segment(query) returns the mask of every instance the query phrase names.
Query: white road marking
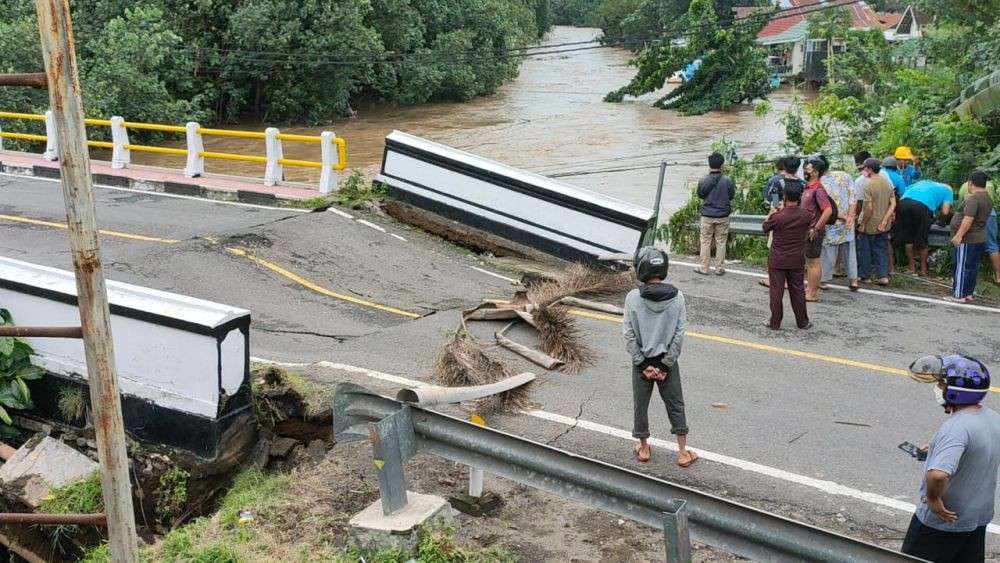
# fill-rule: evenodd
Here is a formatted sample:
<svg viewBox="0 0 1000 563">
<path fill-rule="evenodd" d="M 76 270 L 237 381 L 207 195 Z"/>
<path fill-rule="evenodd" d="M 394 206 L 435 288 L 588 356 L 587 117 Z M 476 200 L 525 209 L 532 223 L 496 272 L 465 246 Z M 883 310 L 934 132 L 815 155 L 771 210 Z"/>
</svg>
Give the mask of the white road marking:
<svg viewBox="0 0 1000 563">
<path fill-rule="evenodd" d="M 333 207 L 328 207 L 327 212 L 333 213 L 339 216 L 350 220 L 354 220 L 354 216 L 347 213 L 339 210 Z"/>
<path fill-rule="evenodd" d="M 908 294 L 904 294 L 887 291 L 876 290 L 861 288 L 858 293 L 881 296 L 945 306 L 963 308 L 973 310 L 995 313 L 1000 313 L 1000 308 L 972 304 L 958 303 L 952 303 L 939 299 Z M 768 275 L 757 272 L 731 269 L 727 267 L 725 270 L 727 274 L 731 273 L 756 278 L 767 279 Z M 676 265 L 694 268 L 700 268 L 699 264 L 682 261 L 671 260 L 671 265 Z M 829 288 L 839 290 L 848 290 L 849 288 L 845 286 L 830 284 Z"/>
<path fill-rule="evenodd" d="M 250 208 L 271 210 L 296 213 L 311 213 L 310 209 L 304 209 L 288 207 L 278 207 L 219 200 L 207 198 L 147 190 L 143 190 L 98 184 L 94 184 L 94 187 L 105 189 L 134 193 L 151 195 L 168 198 L 190 200 L 218 204 Z M 6 176 L 20 179 L 44 181 L 59 183 L 60 179 L 4 173 L 0 173 L 0 176 Z"/>
<path fill-rule="evenodd" d="M 696 450 L 703 459 L 774 478 L 816 489 L 829 495 L 850 497 L 865 502 L 897 510 L 906 513 L 912 513 L 917 509 L 914 504 L 882 495 L 853 488 L 830 481 L 818 479 L 709 451 L 699 448 L 691 448 Z M 431 384 L 355 366 L 326 361 L 321 361 L 311 364 L 275 362 L 258 358 L 250 358 L 254 362 L 269 363 L 290 367 L 298 367 L 313 365 L 349 372 L 408 387 L 423 387 Z M 523 411 L 528 416 L 547 421 L 583 429 L 622 439 L 630 442 L 634 440 L 628 431 L 597 423 L 540 410 Z M 678 449 L 676 443 L 651 437 L 648 442 L 653 446 L 674 451 Z M 986 529 L 992 534 L 1000 534 L 1000 525 L 990 523 Z"/>
<path fill-rule="evenodd" d="M 470 268 L 481 273 L 495 277 L 509 282 L 515 284 L 520 283 L 520 281 L 491 271 L 473 266 L 470 266 Z"/>
<path fill-rule="evenodd" d="M 356 219 L 356 222 L 381 232 L 383 233 L 387 233 L 386 229 L 378 225 L 362 219 Z"/>
<path fill-rule="evenodd" d="M 389 233 L 390 235 L 391 236 L 400 240 L 404 242 L 408 242 L 408 240 L 402 236 L 394 233 Z"/>
</svg>

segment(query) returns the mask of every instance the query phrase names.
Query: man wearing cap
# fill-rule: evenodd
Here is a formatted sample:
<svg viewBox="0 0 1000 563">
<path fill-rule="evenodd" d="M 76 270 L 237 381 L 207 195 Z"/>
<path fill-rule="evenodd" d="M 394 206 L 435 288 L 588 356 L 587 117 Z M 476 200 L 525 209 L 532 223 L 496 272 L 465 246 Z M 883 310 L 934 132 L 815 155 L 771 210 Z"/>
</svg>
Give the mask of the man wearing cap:
<svg viewBox="0 0 1000 563">
<path fill-rule="evenodd" d="M 945 356 L 927 356 L 919 359 L 910 366 L 911 376 L 918 381 L 932 383 L 934 398 L 948 416 L 930 441 L 916 512 L 912 518 L 901 549 L 904 553 L 934 562 L 984 562 L 986 529 L 993 519 L 998 469 L 1000 465 L 1000 414 L 981 404 L 990 389 L 990 374 L 980 360 L 958 355 Z"/>
<path fill-rule="evenodd" d="M 946 216 L 950 213 L 954 200 L 953 190 L 948 185 L 928 180 L 922 180 L 909 187 L 899 201 L 897 213 L 897 228 L 893 236 L 905 247 L 908 273 L 917 274 L 915 260 L 918 253 L 920 258 L 920 276 L 927 276 L 928 237 L 936 215 Z"/>
<path fill-rule="evenodd" d="M 899 146 L 894 153 L 894 157 L 897 159 L 899 172 L 905 185 L 909 186 L 921 178 L 921 173 L 916 164 L 917 161 L 909 146 Z"/>
</svg>

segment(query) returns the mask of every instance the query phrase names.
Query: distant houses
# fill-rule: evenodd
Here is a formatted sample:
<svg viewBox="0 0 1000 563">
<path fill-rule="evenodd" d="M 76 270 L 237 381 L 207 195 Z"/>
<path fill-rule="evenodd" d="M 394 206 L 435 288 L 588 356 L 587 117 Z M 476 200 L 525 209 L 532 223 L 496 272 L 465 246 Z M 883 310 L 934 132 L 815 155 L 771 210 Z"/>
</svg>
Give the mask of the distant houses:
<svg viewBox="0 0 1000 563">
<path fill-rule="evenodd" d="M 819 4 L 814 0 L 777 0 L 775 4 L 777 9 L 757 36 L 757 43 L 769 49 L 769 63 L 774 73 L 784 79 L 795 79 L 820 83 L 826 76 L 825 60 L 829 50 L 824 39 L 808 39 L 808 16 L 825 5 L 841 6 L 848 11 L 852 21 L 852 29 L 866 30 L 880 29 L 888 41 L 900 41 L 920 37 L 921 33 L 917 15 L 912 6 L 908 6 L 902 13 L 875 12 L 865 1 L 833 0 Z M 751 16 L 760 11 L 761 7 L 733 7 L 734 15 L 737 19 Z M 841 52 L 845 46 L 836 41 L 833 46 L 833 53 Z"/>
</svg>

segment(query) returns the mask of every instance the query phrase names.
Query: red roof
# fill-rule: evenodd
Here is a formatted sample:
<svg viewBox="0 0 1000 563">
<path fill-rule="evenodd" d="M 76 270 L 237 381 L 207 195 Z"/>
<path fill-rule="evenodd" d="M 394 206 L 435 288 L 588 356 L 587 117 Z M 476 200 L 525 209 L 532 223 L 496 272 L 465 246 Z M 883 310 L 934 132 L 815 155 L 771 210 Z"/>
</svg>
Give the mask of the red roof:
<svg viewBox="0 0 1000 563">
<path fill-rule="evenodd" d="M 758 35 L 758 38 L 772 37 L 785 32 L 791 28 L 807 19 L 810 14 L 828 6 L 842 6 L 847 9 L 852 18 L 854 29 L 869 29 L 874 28 L 883 29 L 884 25 L 866 2 L 858 0 L 827 0 L 820 5 L 817 0 L 788 0 L 792 8 L 782 9 L 768 22 Z M 746 17 L 756 8 L 750 7 L 734 7 L 733 10 L 736 18 Z"/>
<path fill-rule="evenodd" d="M 893 29 L 898 25 L 904 14 L 887 12 L 876 12 L 876 17 L 879 21 L 883 29 Z"/>
</svg>

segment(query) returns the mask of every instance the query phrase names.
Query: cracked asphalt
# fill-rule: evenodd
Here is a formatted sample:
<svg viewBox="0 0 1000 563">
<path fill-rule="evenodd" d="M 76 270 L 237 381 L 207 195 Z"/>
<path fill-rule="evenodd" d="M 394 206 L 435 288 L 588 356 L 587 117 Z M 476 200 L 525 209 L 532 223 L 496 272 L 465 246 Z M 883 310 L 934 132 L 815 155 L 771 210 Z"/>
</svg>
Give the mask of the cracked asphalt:
<svg viewBox="0 0 1000 563">
<path fill-rule="evenodd" d="M 681 359 L 691 447 L 811 479 L 914 504 L 921 466 L 896 448 L 902 442 L 926 443 L 943 418 L 928 389 L 898 374 L 914 357 L 929 353 L 959 352 L 975 355 L 1000 372 L 1000 340 L 996 328 L 1000 314 L 884 296 L 831 291 L 809 309 L 815 330 L 770 332 L 759 325 L 767 313 L 767 296 L 751 276 L 704 277 L 675 264 L 669 277 L 688 297 L 690 330 Z M 329 361 L 423 381 L 430 379 L 437 350 L 457 325 L 460 310 L 485 298 L 508 298 L 514 289 L 509 282 L 471 269 L 477 266 L 515 277 L 473 255 L 388 219 L 344 210 L 386 228 L 384 233 L 335 213 L 264 209 L 98 188 L 98 215 L 102 228 L 180 241 L 172 245 L 102 236 L 102 248 L 107 277 L 247 308 L 253 312 L 252 356 L 291 362 Z M 522 415 L 494 417 L 490 425 L 585 455 L 646 472 L 828 528 L 897 547 L 910 516 L 907 512 L 727 463 L 703 460 L 687 471 L 674 466 L 672 452 L 655 448 L 652 463 L 638 466 L 625 439 L 588 429 Z M 538 410 L 629 432 L 632 418 L 628 363 L 617 322 L 578 317 L 585 342 L 596 352 L 597 361 L 578 375 L 544 372 L 501 349 L 493 351 L 519 369 L 540 374 L 531 394 Z M 71 267 L 65 230 L 0 220 L 0 255 L 63 268 Z M 0 214 L 57 222 L 65 219 L 57 183 L 0 176 Z M 225 249 L 232 245 L 339 295 L 388 306 L 420 316 L 411 318 L 321 294 Z M 356 373 L 313 366 L 302 371 L 311 378 L 329 383 L 349 379 L 383 390 L 384 384 Z M 649 410 L 654 437 L 668 438 L 665 411 L 655 400 Z M 473 323 L 469 330 L 488 341 L 502 323 Z M 508 335 L 518 342 L 532 344 L 532 333 L 517 326 Z M 998 535 L 989 534 L 990 558 L 1000 558 Z M 1000 409 L 997 394 L 990 394 L 988 405 Z"/>
</svg>

